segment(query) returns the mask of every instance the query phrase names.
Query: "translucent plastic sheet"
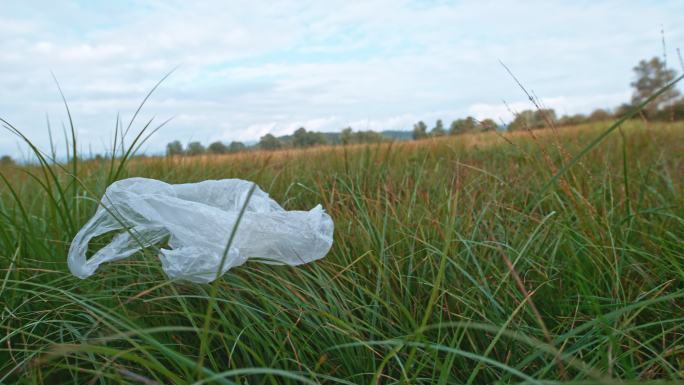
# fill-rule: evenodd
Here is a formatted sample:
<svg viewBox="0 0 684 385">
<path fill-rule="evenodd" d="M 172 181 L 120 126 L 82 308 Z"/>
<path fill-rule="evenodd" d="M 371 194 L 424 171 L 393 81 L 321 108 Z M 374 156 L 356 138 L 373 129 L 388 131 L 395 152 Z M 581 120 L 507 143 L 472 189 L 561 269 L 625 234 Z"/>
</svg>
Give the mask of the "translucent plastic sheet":
<svg viewBox="0 0 684 385">
<path fill-rule="evenodd" d="M 325 256 L 332 246 L 334 225 L 330 216 L 318 205 L 309 211 L 286 211 L 257 186 L 248 201 L 226 254 L 226 247 L 253 183 L 238 179 L 210 180 L 197 183 L 172 185 L 157 180 L 141 178 L 131 178 L 115 182 L 108 187 L 95 214 L 78 233 L 71 244 L 68 257 L 68 266 L 73 275 L 83 279 L 91 276 L 102 263 L 126 258 L 143 249 L 165 242 L 170 248 L 160 248 L 160 257 L 163 269 L 169 278 L 178 278 L 200 283 L 210 282 L 233 267 L 241 265 L 249 259 L 256 258 L 269 263 L 298 265 L 314 261 Z M 88 242 L 95 237 L 111 232 L 117 232 L 112 241 L 87 259 Z M 221 272 L 217 274 L 225 252 L 226 256 Z"/>
</svg>

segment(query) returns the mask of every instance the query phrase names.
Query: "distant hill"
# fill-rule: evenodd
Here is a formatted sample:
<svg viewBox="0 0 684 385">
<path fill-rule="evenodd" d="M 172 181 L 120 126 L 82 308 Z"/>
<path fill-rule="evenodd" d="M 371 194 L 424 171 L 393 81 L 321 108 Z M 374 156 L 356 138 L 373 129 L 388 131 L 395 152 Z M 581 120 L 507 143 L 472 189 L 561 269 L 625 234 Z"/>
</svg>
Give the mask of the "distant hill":
<svg viewBox="0 0 684 385">
<path fill-rule="evenodd" d="M 382 135 L 390 139 L 397 140 L 411 140 L 413 139 L 412 132 L 410 131 L 391 130 L 387 130 L 385 131 L 381 131 L 381 135 Z"/>
</svg>

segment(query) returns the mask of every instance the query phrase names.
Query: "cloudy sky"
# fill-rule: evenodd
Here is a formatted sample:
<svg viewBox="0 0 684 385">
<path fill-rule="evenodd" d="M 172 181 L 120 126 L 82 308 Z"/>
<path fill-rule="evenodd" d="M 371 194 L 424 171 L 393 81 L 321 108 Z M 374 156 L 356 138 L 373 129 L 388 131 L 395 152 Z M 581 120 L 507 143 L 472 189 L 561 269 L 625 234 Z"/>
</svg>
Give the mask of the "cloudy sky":
<svg viewBox="0 0 684 385">
<path fill-rule="evenodd" d="M 174 119 L 148 143 L 147 152 L 160 152 L 170 140 L 211 142 L 217 140 L 252 141 L 269 132 L 277 135 L 289 133 L 301 125 L 313 130 L 336 131 L 348 125 L 356 129 L 409 129 L 416 120 L 425 120 L 431 126 L 437 117 L 447 121 L 468 115 L 506 121 L 511 118 L 504 101 L 515 110 L 529 108 L 526 98 L 498 61 L 503 61 L 530 90 L 559 113 L 587 112 L 596 107 L 612 107 L 630 99 L 631 67 L 643 58 L 662 55 L 661 28 L 665 31 L 669 64 L 679 69 L 675 48 L 684 45 L 684 1 L 383 1 L 250 2 L 202 1 L 0 1 L 0 116 L 14 124 L 40 145 L 47 149 L 46 116 L 58 132 L 67 118 L 51 73 L 55 74 L 69 102 L 83 151 L 101 151 L 110 146 L 117 113 L 128 120 L 147 91 L 166 73 L 177 68 L 146 105 L 142 118 Z M 0 154 L 22 155 L 18 141 L 7 132 L 0 132 Z"/>
</svg>

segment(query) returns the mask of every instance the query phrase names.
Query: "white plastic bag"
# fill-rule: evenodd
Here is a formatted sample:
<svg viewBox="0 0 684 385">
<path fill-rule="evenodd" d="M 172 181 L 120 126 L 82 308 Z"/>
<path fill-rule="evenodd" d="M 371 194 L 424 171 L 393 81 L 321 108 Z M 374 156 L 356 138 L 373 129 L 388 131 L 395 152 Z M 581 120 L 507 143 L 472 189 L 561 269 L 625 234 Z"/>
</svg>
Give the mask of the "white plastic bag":
<svg viewBox="0 0 684 385">
<path fill-rule="evenodd" d="M 83 279 L 92 275 L 101 263 L 127 258 L 142 249 L 166 241 L 170 249 L 160 248 L 163 271 L 171 278 L 178 278 L 200 283 L 210 282 L 215 279 L 230 237 L 253 183 L 238 179 L 210 180 L 197 183 L 172 185 L 157 180 L 142 178 L 131 178 L 115 182 L 108 187 L 94 216 L 78 233 L 71 244 L 68 256 L 68 266 L 73 275 Z M 332 246 L 333 222 L 320 205 L 309 211 L 286 211 L 257 186 L 248 202 L 229 249 L 220 275 L 252 258 L 259 258 L 271 263 L 294 265 L 304 264 L 324 257 Z M 87 260 L 88 243 L 92 238 L 113 231 L 118 233 L 110 242 Z"/>
</svg>

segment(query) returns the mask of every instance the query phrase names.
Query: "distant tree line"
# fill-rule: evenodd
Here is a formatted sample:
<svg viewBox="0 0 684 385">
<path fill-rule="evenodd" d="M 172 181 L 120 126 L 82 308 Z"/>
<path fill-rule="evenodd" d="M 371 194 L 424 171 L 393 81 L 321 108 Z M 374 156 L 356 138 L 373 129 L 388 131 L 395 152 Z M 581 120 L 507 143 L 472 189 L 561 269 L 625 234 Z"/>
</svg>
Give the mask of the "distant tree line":
<svg viewBox="0 0 684 385">
<path fill-rule="evenodd" d="M 188 143 L 185 148 L 181 142 L 177 140 L 167 144 L 166 154 L 171 156 L 178 155 L 185 155 L 190 156 L 208 154 L 224 154 L 253 149 L 272 150 L 287 148 L 304 148 L 328 144 L 333 145 L 341 145 L 371 143 L 379 143 L 387 140 L 398 139 L 401 134 L 396 131 L 386 131 L 381 133 L 373 131 L 353 131 L 350 126 L 338 133 L 309 131 L 301 127 L 289 135 L 277 137 L 270 133 L 261 137 L 258 143 L 252 146 L 248 146 L 241 142 L 234 141 L 227 145 L 219 141 L 214 142 L 206 146 L 196 141 Z"/>
<path fill-rule="evenodd" d="M 514 119 L 508 124 L 499 124 L 491 119 L 478 120 L 471 116 L 453 121 L 447 127 L 440 118 L 430 129 L 424 121 L 415 122 L 412 131 L 354 131 L 351 127 L 347 127 L 338 132 L 324 132 L 308 131 L 302 126 L 289 135 L 277 137 L 269 133 L 261 137 L 258 143 L 248 146 L 244 142 L 233 141 L 228 144 L 217 140 L 205 147 L 201 142 L 195 141 L 188 143 L 185 147 L 178 139 L 166 145 L 166 154 L 172 156 L 182 155 L 191 156 L 207 154 L 226 154 L 255 149 L 272 150 L 287 148 L 304 148 L 322 145 L 343 145 L 377 143 L 389 140 L 416 140 L 435 137 L 502 130 L 513 131 L 544 128 L 552 125 L 557 127 L 570 126 L 611 120 L 621 117 L 676 79 L 677 74 L 658 57 L 648 60 L 641 60 L 633 69 L 636 78 L 631 84 L 633 91 L 631 101 L 612 110 L 597 109 L 587 115 L 581 114 L 565 115 L 558 118 L 554 109 L 526 110 L 516 113 Z M 652 121 L 675 121 L 684 120 L 684 100 L 677 89 L 673 87 L 660 94 L 635 117 Z M 0 166 L 8 166 L 15 165 L 15 161 L 8 155 L 0 156 Z"/>
<path fill-rule="evenodd" d="M 631 101 L 623 104 L 613 110 L 597 109 L 588 115 L 579 114 L 565 115 L 558 119 L 553 109 L 527 110 L 516 114 L 515 119 L 506 127 L 510 131 L 547 127 L 551 124 L 558 126 L 567 126 L 591 123 L 621 118 L 648 99 L 676 79 L 677 75 L 673 69 L 669 69 L 661 59 L 656 56 L 649 60 L 641 60 L 633 69 L 636 80 L 631 83 L 633 90 Z M 680 98 L 680 93 L 676 88 L 671 87 L 645 106 L 635 118 L 645 119 L 651 121 L 677 121 L 684 120 L 684 98 Z"/>
<path fill-rule="evenodd" d="M 665 63 L 656 57 L 649 60 L 642 60 L 633 69 L 636 80 L 630 84 L 634 90 L 631 101 L 611 110 L 599 108 L 587 115 L 582 114 L 564 115 L 558 118 L 554 109 L 526 110 L 516 113 L 514 119 L 508 124 L 499 124 L 491 119 L 478 120 L 471 116 L 452 121 L 447 127 L 439 118 L 430 129 L 425 122 L 420 121 L 413 125 L 413 130 L 409 132 L 391 131 L 355 131 L 350 127 L 345 128 L 338 133 L 308 131 L 303 127 L 298 128 L 293 134 L 277 137 L 269 133 L 261 137 L 258 143 L 252 146 L 247 146 L 240 142 L 232 142 L 228 145 L 218 142 L 211 143 L 205 148 L 200 142 L 190 142 L 185 149 L 179 141 L 170 142 L 167 147 L 167 155 L 226 154 L 251 149 L 276 150 L 286 148 L 303 148 L 321 145 L 344 145 L 382 142 L 388 140 L 423 139 L 427 138 L 502 130 L 513 131 L 536 129 L 552 126 L 560 127 L 599 122 L 620 118 L 676 78 L 675 71 L 666 67 Z M 641 111 L 638 117 L 650 120 L 665 121 L 684 120 L 684 99 L 680 98 L 680 93 L 674 88 L 670 88 Z"/>
<path fill-rule="evenodd" d="M 201 143 L 196 141 L 188 143 L 187 147 L 185 149 L 181 142 L 177 140 L 167 144 L 166 154 L 171 156 L 176 155 L 188 155 L 190 156 L 206 154 L 206 153 L 213 154 L 223 154 L 239 152 L 246 149 L 246 145 L 244 143 L 237 141 L 232 141 L 227 145 L 220 141 L 213 142 L 206 147 Z"/>
<path fill-rule="evenodd" d="M 416 140 L 432 137 L 439 137 L 447 135 L 458 135 L 468 133 L 484 132 L 497 130 L 499 126 L 493 119 L 485 119 L 480 121 L 470 116 L 463 119 L 458 119 L 451 122 L 447 131 L 441 119 L 438 119 L 433 127 L 428 131 L 427 125 L 422 120 L 413 125 L 412 138 Z"/>
</svg>

